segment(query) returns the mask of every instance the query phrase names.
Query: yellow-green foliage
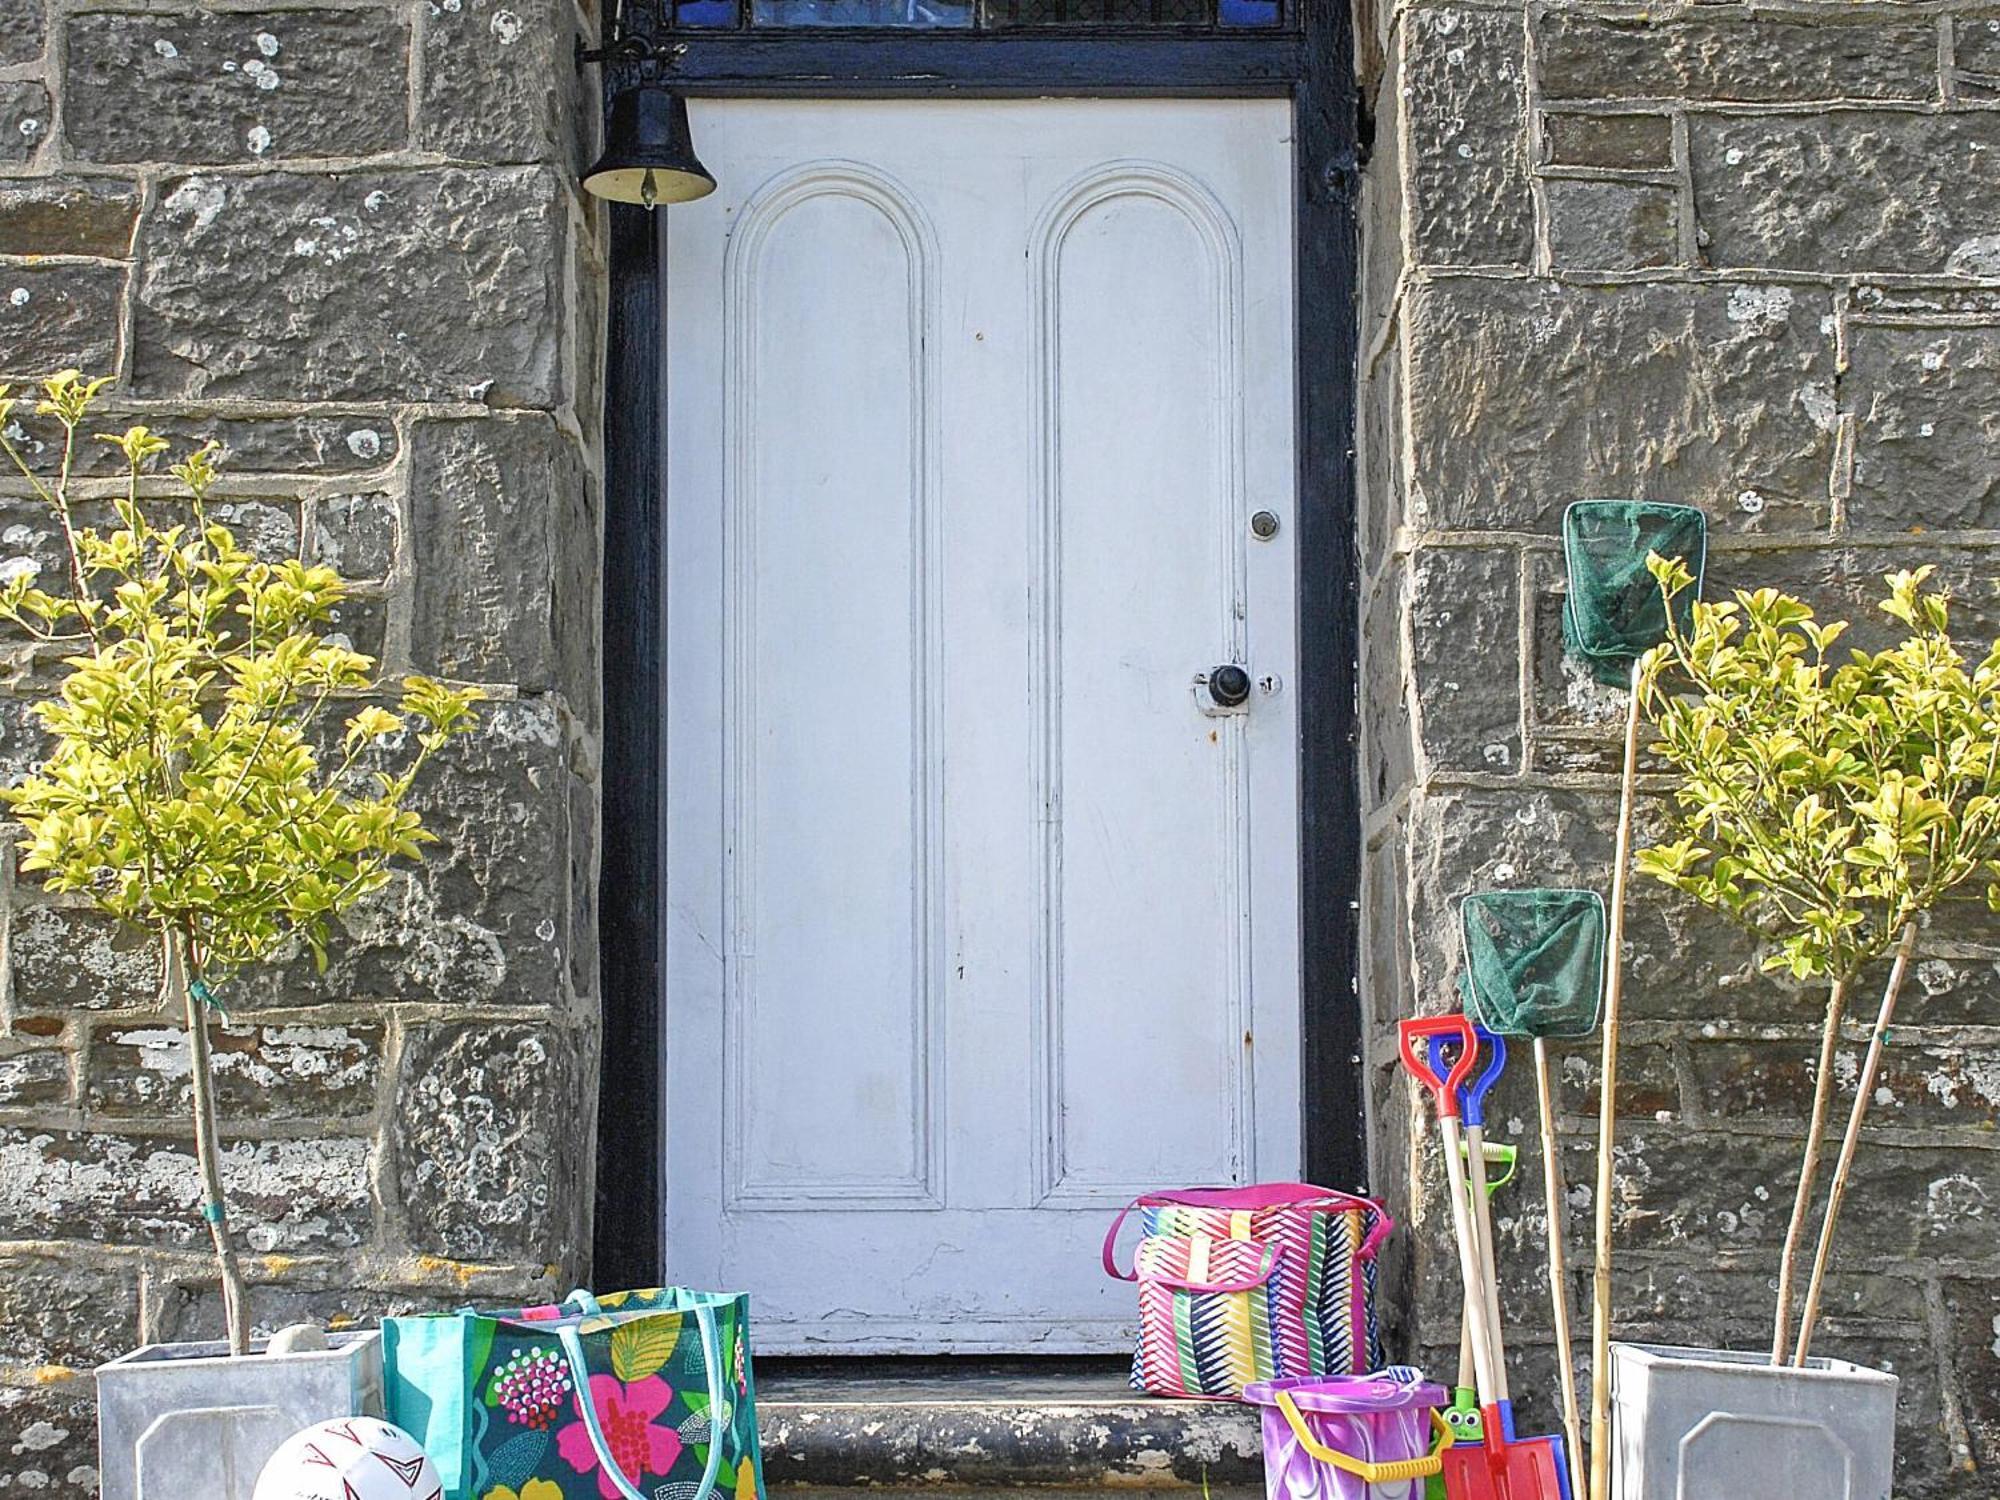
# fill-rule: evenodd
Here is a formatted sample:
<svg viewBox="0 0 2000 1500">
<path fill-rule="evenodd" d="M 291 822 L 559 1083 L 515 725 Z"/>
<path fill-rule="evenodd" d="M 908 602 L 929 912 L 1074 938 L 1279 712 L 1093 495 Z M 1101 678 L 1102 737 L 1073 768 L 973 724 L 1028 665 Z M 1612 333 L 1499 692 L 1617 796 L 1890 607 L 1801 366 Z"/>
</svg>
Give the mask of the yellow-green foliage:
<svg viewBox="0 0 2000 1500">
<path fill-rule="evenodd" d="M 55 745 L 38 769 L 0 795 L 26 830 L 21 868 L 43 873 L 52 889 L 85 893 L 107 912 L 184 938 L 196 976 L 259 960 L 296 934 L 324 965 L 329 919 L 386 882 L 392 858 L 415 858 L 430 836 L 406 800 L 425 763 L 453 737 L 473 728 L 479 691 L 412 676 L 403 681 L 399 711 L 356 699 L 374 689 L 374 662 L 324 633 L 347 588 L 330 567 L 256 559 L 207 512 L 220 454 L 213 443 L 172 464 L 173 499 L 150 499 L 167 443 L 142 425 L 102 439 L 122 452 L 127 473 L 111 500 L 118 526 L 106 531 L 77 525 L 73 480 L 88 415 L 102 384 L 68 371 L 45 382 L 34 412 L 61 428 L 60 470 L 44 481 L 4 435 L 0 443 L 54 513 L 67 543 L 68 577 L 55 584 L 24 574 L 0 590 L 0 614 L 40 641 L 70 646 L 59 694 L 35 706 Z M 337 748 L 314 734 L 328 715 L 347 714 Z M 0 426 L 26 403 L 0 386 Z"/>
<path fill-rule="evenodd" d="M 1971 666 L 1951 641 L 1947 594 L 1925 588 L 1932 568 L 1892 574 L 1880 610 L 1903 627 L 1901 639 L 1879 654 L 1851 650 L 1842 664 L 1828 657 L 1846 622 L 1819 624 L 1808 604 L 1775 590 L 1738 591 L 1730 602 L 1695 603 L 1687 632 L 1677 630 L 1643 662 L 1641 689 L 1660 738 L 1652 750 L 1675 772 L 1676 837 L 1638 853 L 1638 868 L 1769 936 L 1776 945 L 1765 966 L 1801 977 L 1847 977 L 1894 944 L 1903 925 L 1975 876 L 1987 880 L 1989 903 L 2000 895 L 2000 645 Z M 1669 600 L 1693 583 L 1683 565 L 1653 555 L 1648 565 Z"/>
</svg>

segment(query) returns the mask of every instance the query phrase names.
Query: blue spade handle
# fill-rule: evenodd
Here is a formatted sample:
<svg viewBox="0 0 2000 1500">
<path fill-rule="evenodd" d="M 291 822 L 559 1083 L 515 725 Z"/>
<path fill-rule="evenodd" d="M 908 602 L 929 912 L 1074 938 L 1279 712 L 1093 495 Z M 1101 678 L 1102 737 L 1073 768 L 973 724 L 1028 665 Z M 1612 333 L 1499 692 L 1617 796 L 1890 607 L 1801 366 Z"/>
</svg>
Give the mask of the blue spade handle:
<svg viewBox="0 0 2000 1500">
<path fill-rule="evenodd" d="M 1484 1068 L 1463 1086 L 1460 1093 L 1462 1123 L 1467 1128 L 1484 1128 L 1484 1099 L 1500 1078 L 1506 1064 L 1507 1052 L 1505 1038 L 1476 1023 L 1473 1028 L 1475 1036 L 1488 1053 L 1488 1060 Z M 1444 1068 L 1444 1048 L 1447 1038 L 1433 1037 L 1429 1039 L 1431 1067 L 1442 1076 Z"/>
</svg>

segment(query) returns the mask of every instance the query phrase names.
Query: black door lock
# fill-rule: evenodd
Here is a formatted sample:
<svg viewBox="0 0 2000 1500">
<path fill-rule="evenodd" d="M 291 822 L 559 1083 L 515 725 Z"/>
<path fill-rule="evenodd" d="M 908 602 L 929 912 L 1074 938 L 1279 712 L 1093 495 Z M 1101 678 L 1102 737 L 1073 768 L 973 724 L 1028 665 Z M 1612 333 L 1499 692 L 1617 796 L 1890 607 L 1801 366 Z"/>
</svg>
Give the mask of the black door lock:
<svg viewBox="0 0 2000 1500">
<path fill-rule="evenodd" d="M 1242 704 L 1249 698 L 1252 684 L 1248 671 L 1240 665 L 1229 664 L 1216 667 L 1209 673 L 1208 686 L 1209 694 L 1220 707 L 1234 707 Z"/>
</svg>

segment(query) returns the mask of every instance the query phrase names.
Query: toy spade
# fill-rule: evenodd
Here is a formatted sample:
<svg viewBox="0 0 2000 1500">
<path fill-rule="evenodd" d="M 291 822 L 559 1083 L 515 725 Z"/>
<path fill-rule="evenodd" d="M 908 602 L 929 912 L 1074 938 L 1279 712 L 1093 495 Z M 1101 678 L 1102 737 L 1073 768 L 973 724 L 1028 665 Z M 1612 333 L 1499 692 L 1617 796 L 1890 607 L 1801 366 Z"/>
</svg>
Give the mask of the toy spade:
<svg viewBox="0 0 2000 1500">
<path fill-rule="evenodd" d="M 1450 1500 L 1571 1500 L 1561 1441 L 1555 1438 L 1515 1439 L 1499 1396 L 1502 1387 L 1494 1367 L 1498 1330 L 1491 1312 L 1493 1302 L 1467 1165 L 1460 1153 L 1464 1138 L 1460 1097 L 1478 1062 L 1479 1039 L 1470 1020 L 1460 1015 L 1407 1020 L 1399 1023 L 1399 1053 L 1404 1066 L 1431 1097 L 1439 1118 L 1458 1261 L 1464 1285 L 1482 1427 L 1481 1443 L 1446 1449 L 1444 1475 Z M 1457 1046 L 1457 1054 L 1444 1072 L 1430 1062 L 1427 1045 L 1432 1037 Z"/>
<path fill-rule="evenodd" d="M 1462 1317 L 1458 1373 L 1451 1405 L 1441 1414 L 1453 1433 L 1455 1443 L 1478 1444 L 1482 1436 L 1471 1350 L 1469 1316 L 1469 1312 Z M 1489 1199 L 1500 1188 L 1511 1182 L 1518 1166 L 1518 1150 L 1513 1145 L 1487 1142 L 1482 1148 L 1487 1172 L 1486 1188 Z M 1425 1500 L 1448 1500 L 1441 1474 L 1428 1480 Z"/>
</svg>

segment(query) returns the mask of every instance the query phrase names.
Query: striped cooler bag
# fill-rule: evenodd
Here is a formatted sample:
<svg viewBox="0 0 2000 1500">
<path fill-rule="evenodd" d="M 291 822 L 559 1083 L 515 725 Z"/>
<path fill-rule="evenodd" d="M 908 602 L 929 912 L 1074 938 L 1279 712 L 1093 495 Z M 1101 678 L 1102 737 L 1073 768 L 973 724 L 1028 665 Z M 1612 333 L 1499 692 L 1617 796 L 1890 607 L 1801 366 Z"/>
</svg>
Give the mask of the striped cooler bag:
<svg viewBox="0 0 2000 1500">
<path fill-rule="evenodd" d="M 1239 1400 L 1244 1386 L 1262 1380 L 1365 1373 L 1383 1365 L 1375 1307 L 1375 1256 L 1394 1223 L 1384 1209 L 1372 1200 L 1306 1184 L 1281 1183 L 1227 1188 L 1202 1188 L 1144 1195 L 1119 1213 L 1104 1241 L 1103 1263 L 1108 1275 L 1139 1283 L 1140 1323 L 1131 1382 L 1136 1389 L 1160 1395 Z M 1141 1235 L 1131 1272 L 1117 1268 L 1116 1235 L 1134 1209 L 1140 1213 Z"/>
</svg>

